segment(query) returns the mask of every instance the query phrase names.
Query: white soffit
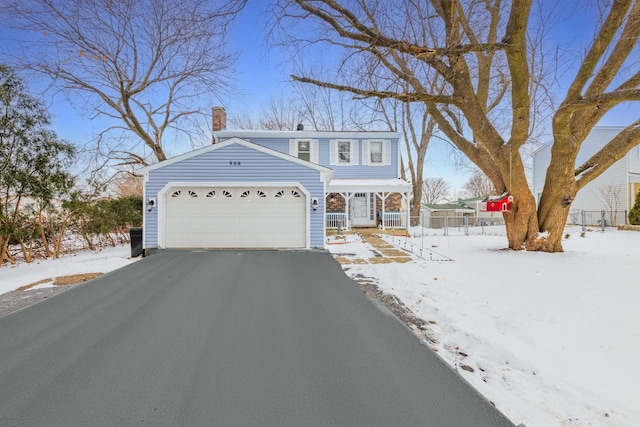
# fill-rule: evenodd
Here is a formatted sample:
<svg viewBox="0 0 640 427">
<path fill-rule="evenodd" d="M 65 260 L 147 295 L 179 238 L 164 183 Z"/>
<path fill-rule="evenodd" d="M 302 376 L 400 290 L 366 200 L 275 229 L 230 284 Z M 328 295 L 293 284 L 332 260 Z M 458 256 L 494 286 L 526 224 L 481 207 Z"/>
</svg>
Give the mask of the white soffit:
<svg viewBox="0 0 640 427">
<path fill-rule="evenodd" d="M 391 179 L 332 179 L 327 187 L 327 192 L 345 193 L 346 192 L 397 192 L 402 193 L 411 191 L 412 187 L 410 183 L 398 178 Z"/>
</svg>

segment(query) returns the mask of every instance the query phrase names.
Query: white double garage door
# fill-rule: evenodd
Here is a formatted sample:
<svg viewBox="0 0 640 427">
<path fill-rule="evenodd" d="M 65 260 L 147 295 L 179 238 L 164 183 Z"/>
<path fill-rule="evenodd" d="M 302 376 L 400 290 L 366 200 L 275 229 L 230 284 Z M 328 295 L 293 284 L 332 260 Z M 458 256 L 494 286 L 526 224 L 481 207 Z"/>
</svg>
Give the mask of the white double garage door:
<svg viewBox="0 0 640 427">
<path fill-rule="evenodd" d="M 164 211 L 159 212 L 164 221 L 164 248 L 303 248 L 307 246 L 307 196 L 303 190 L 296 186 L 252 186 L 216 185 L 206 186 L 187 185 L 169 187 L 163 197 Z"/>
</svg>

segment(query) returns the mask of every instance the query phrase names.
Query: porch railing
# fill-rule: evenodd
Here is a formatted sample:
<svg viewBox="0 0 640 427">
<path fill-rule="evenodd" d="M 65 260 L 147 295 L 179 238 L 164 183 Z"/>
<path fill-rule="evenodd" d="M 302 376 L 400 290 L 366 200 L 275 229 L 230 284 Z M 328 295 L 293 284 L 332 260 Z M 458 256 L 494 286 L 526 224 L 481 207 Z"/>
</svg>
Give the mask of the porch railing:
<svg viewBox="0 0 640 427">
<path fill-rule="evenodd" d="M 344 230 L 346 227 L 346 213 L 326 213 L 326 229 L 335 229 L 340 228 Z"/>
<path fill-rule="evenodd" d="M 385 212 L 383 220 L 384 228 L 406 228 L 406 211 L 401 211 L 399 212 Z M 346 213 L 338 212 L 329 212 L 325 214 L 326 228 L 329 229 L 335 229 L 340 228 L 343 230 L 347 229 L 347 217 Z"/>
<path fill-rule="evenodd" d="M 383 228 L 406 228 L 406 212 L 385 212 L 383 220 Z"/>
</svg>

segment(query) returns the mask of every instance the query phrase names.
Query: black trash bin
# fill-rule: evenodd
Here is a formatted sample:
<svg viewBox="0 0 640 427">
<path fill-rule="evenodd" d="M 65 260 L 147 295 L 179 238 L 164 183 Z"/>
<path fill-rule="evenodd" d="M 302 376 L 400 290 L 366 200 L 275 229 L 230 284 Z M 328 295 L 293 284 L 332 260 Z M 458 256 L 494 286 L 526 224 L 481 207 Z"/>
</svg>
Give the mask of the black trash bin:
<svg viewBox="0 0 640 427">
<path fill-rule="evenodd" d="M 131 254 L 132 259 L 133 258 L 145 255 L 143 254 L 143 241 L 142 237 L 143 233 L 142 231 L 142 227 L 133 227 L 128 231 L 130 232 Z"/>
</svg>

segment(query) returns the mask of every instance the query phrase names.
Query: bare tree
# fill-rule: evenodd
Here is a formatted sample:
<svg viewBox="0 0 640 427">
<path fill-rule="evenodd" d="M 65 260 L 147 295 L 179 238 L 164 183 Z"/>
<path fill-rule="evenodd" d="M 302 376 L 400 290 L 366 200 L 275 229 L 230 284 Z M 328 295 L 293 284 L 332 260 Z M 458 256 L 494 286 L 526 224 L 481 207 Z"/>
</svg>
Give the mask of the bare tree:
<svg viewBox="0 0 640 427">
<path fill-rule="evenodd" d="M 616 214 L 620 207 L 621 203 L 621 198 L 623 186 L 619 184 L 609 184 L 600 186 L 598 190 L 600 200 L 604 203 L 609 214 L 610 221 L 612 226 L 617 226 Z"/>
<path fill-rule="evenodd" d="M 371 130 L 381 126 L 386 130 L 386 122 L 382 121 L 373 101 L 365 99 L 354 99 L 350 94 L 339 92 L 324 87 L 296 83 L 292 86 L 296 103 L 303 118 L 303 122 L 309 129 L 329 131 L 348 131 Z"/>
<path fill-rule="evenodd" d="M 298 124 L 301 124 L 303 120 L 303 114 L 297 105 L 288 102 L 283 98 L 276 99 L 278 100 L 273 99 L 269 102 L 261 120 L 261 128 L 268 130 L 293 130 L 297 129 Z"/>
<path fill-rule="evenodd" d="M 466 193 L 473 197 L 485 197 L 496 193 L 496 190 L 491 182 L 481 170 L 476 169 L 473 173 L 470 179 L 465 183 L 463 188 Z"/>
<path fill-rule="evenodd" d="M 115 195 L 118 197 L 127 197 L 134 196 L 143 197 L 143 182 L 141 177 L 129 174 L 121 173 L 112 183 Z"/>
<path fill-rule="evenodd" d="M 418 201 L 423 200 L 424 178 L 424 169 L 427 149 L 434 135 L 435 129 L 435 123 L 425 108 L 423 104 L 384 99 L 377 100 L 378 110 L 391 131 L 401 131 L 404 137 L 405 151 L 403 159 L 402 178 L 406 180 L 406 172 L 409 172 L 414 202 L 411 206 L 411 217 L 418 218 L 421 205 Z"/>
<path fill-rule="evenodd" d="M 227 26 L 248 0 L 188 0 L 177 2 L 170 0 L 90 0 L 76 1 L 50 0 L 4 0 L 0 9 L 3 15 L 10 18 L 9 24 L 31 34 L 23 46 L 24 56 L 16 59 L 29 69 L 50 78 L 53 86 L 62 90 L 73 100 L 81 99 L 87 102 L 86 108 L 96 117 L 101 116 L 111 120 L 112 125 L 98 135 L 97 149 L 125 164 L 146 164 L 150 161 L 143 147 L 151 150 L 153 160 L 166 160 L 166 132 L 189 134 L 185 126 L 190 118 L 208 113 L 212 96 L 218 96 L 229 87 L 228 75 L 235 58 L 225 51 L 225 35 Z"/>
<path fill-rule="evenodd" d="M 380 113 L 370 100 L 355 100 L 350 95 L 341 93 L 325 88 L 294 83 L 279 96 L 271 99 L 258 113 L 257 117 L 247 113 L 231 116 L 230 121 L 231 125 L 237 129 L 286 130 L 296 130 L 299 124 L 303 125 L 305 129 L 320 131 L 350 131 L 366 129 L 371 130 L 376 127 L 382 126 L 386 129 L 387 123 L 380 117 Z"/>
<path fill-rule="evenodd" d="M 434 204 L 445 201 L 450 197 L 450 185 L 442 178 L 425 178 L 424 180 L 421 201 L 421 205 Z"/>
<path fill-rule="evenodd" d="M 261 129 L 261 124 L 262 120 L 253 116 L 253 115 L 245 111 L 238 114 L 234 114 L 229 116 L 228 121 L 230 128 L 240 130 L 254 130 Z"/>
<path fill-rule="evenodd" d="M 640 100 L 640 72 L 637 57 L 640 28 L 640 0 L 622 0 L 601 4 L 602 20 L 596 26 L 593 37 L 560 106 L 552 112 L 553 145 L 551 162 L 539 207 L 528 185 L 521 150 L 531 138 L 544 110 L 540 105 L 551 98 L 544 59 L 557 69 L 566 65 L 542 56 L 545 17 L 555 15 L 555 10 L 545 11 L 544 7 L 556 7 L 552 2 L 540 3 L 536 19 L 532 19 L 533 0 L 432 1 L 422 2 L 385 2 L 361 0 L 332 1 L 280 0 L 281 27 L 295 49 L 335 49 L 344 53 L 335 69 L 347 71 L 334 80 L 316 78 L 312 70 L 292 76 L 297 81 L 351 93 L 361 97 L 372 97 L 424 103 L 443 134 L 489 178 L 498 191 L 511 193 L 515 199 L 510 211 L 504 213 L 509 248 L 551 251 L 562 251 L 561 239 L 571 203 L 580 190 L 640 142 L 640 120 L 633 121 L 617 136 L 583 164 L 573 167 L 582 142 L 603 116 L 618 104 Z M 353 63 L 373 65 L 359 70 L 382 69 L 407 84 L 408 90 L 399 91 L 392 85 L 371 85 L 371 80 L 354 73 Z M 429 84 L 439 77 L 446 83 L 442 89 L 434 92 Z M 303 35 L 296 24 L 305 25 Z"/>
</svg>

